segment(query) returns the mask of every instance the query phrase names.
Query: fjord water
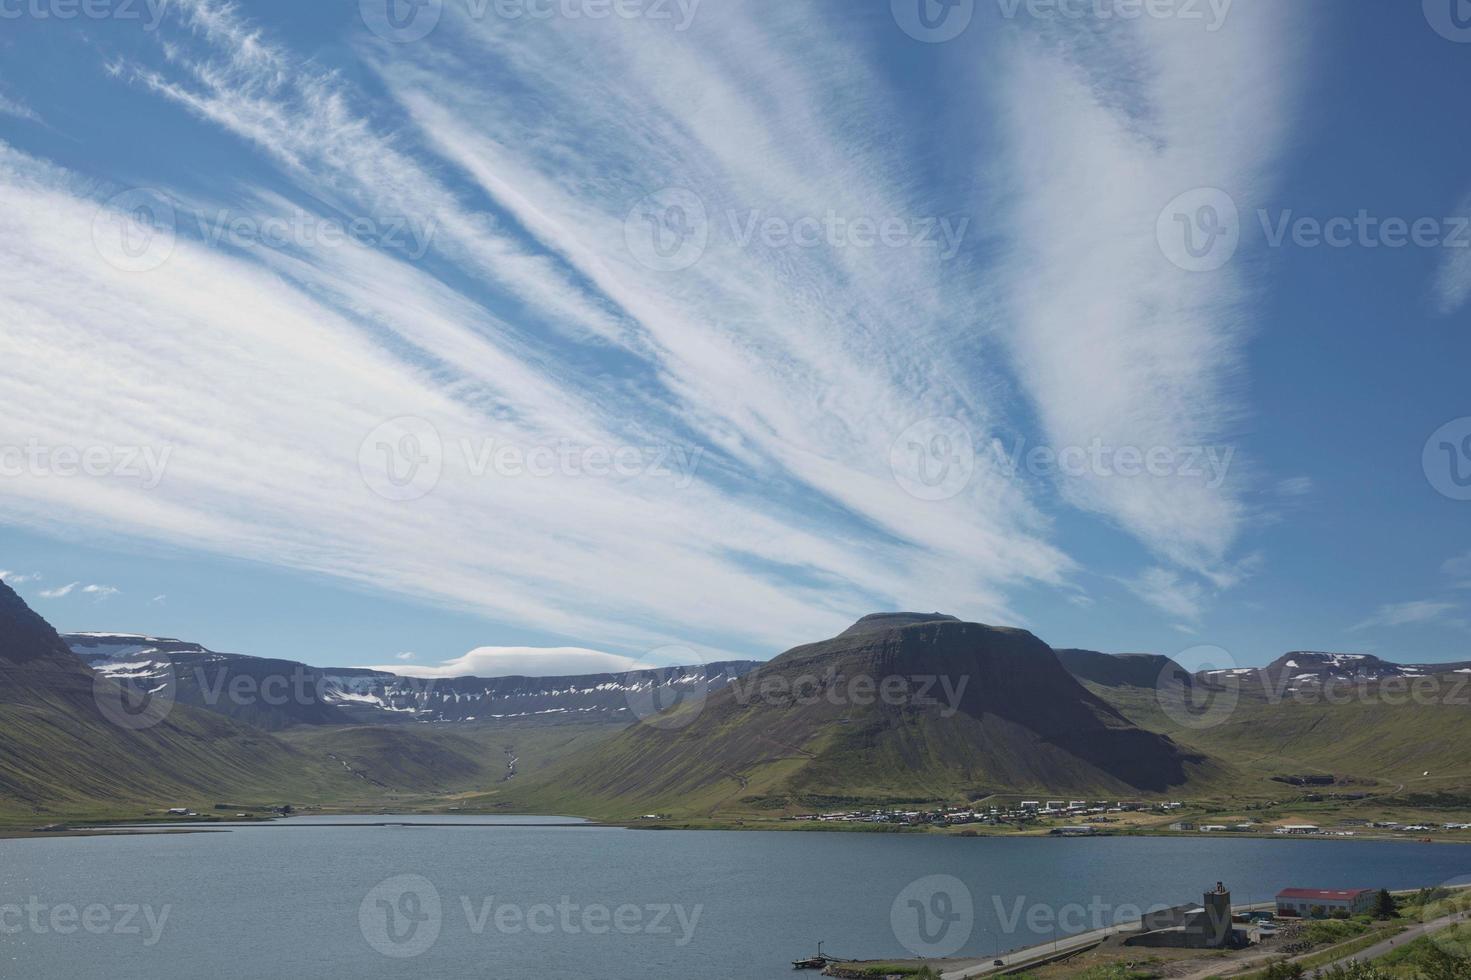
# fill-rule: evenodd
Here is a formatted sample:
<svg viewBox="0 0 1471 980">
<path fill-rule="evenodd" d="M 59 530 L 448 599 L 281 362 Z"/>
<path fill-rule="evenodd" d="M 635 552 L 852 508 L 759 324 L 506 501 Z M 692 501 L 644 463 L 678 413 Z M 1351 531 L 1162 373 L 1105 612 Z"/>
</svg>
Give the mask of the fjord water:
<svg viewBox="0 0 1471 980">
<path fill-rule="evenodd" d="M 824 940 L 827 951 L 864 959 L 907 955 L 891 927 L 891 906 L 909 883 L 934 873 L 958 876 L 974 894 L 976 926 L 962 954 L 978 956 L 1051 938 L 1051 925 L 1033 933 L 1027 909 L 1101 903 L 1106 917 L 1118 906 L 1197 900 L 1204 889 L 1224 879 L 1238 901 L 1266 900 L 1284 886 L 1409 888 L 1457 879 L 1471 872 L 1471 847 L 1393 842 L 1303 841 L 1211 838 L 973 839 L 884 834 L 642 831 L 584 826 L 515 826 L 542 818 L 402 818 L 416 826 L 376 826 L 381 818 L 299 819 L 214 833 L 0 841 L 0 907 L 33 904 L 37 915 L 0 915 L 0 976 L 39 980 L 196 980 L 296 976 L 361 980 L 409 976 L 563 980 L 602 978 L 773 978 L 791 975 L 790 961 Z M 52 929 L 51 909 L 136 906 L 137 934 L 98 926 L 59 934 Z M 372 924 L 382 901 L 403 918 L 386 932 Z"/>
</svg>

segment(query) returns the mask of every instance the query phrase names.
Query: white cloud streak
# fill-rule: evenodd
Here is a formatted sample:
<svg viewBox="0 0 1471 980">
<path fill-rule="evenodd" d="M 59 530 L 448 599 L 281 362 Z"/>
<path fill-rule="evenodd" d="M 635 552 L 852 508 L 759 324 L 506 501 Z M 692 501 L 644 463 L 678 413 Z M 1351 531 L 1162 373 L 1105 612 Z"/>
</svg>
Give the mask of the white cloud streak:
<svg viewBox="0 0 1471 980">
<path fill-rule="evenodd" d="M 929 149 L 891 138 L 903 113 L 865 57 L 797 4 L 757 15 L 736 5 L 704 8 L 698 28 L 677 37 L 618 22 L 526 24 L 448 22 L 424 44 L 360 50 L 393 105 L 372 107 L 364 92 L 279 45 L 226 5 L 186 0 L 159 57 L 113 61 L 116 78 L 255 148 L 277 168 L 277 180 L 179 197 L 181 234 L 167 263 L 129 274 L 103 262 L 91 241 L 102 190 L 0 143 L 0 256 L 16 284 L 1 297 L 0 394 L 9 408 L 0 435 L 69 444 L 167 447 L 167 476 L 154 490 L 116 479 L 20 479 L 0 504 L 0 519 L 118 531 L 320 572 L 573 637 L 638 648 L 686 638 L 772 650 L 876 608 L 943 608 L 992 621 L 1014 621 L 1008 594 L 1027 585 L 1066 586 L 1075 569 L 1024 484 L 982 473 L 950 501 L 916 501 L 895 484 L 888 457 L 897 434 L 927 416 L 960 417 L 980 441 L 1010 423 L 1004 359 L 978 339 L 998 309 L 990 287 L 963 256 L 947 266 L 926 250 L 838 248 L 790 251 L 739 242 L 733 225 L 760 217 L 935 218 L 951 212 L 913 158 Z M 1230 272 L 1204 282 L 1171 275 L 1149 251 L 1164 173 L 1248 189 L 1269 152 L 1280 105 L 1276 16 L 1241 13 L 1217 48 L 1142 25 L 1132 43 L 1152 70 L 1143 95 L 1154 130 L 1141 134 L 1101 91 L 1114 83 L 1027 46 L 1015 51 L 1006 130 L 1018 171 L 1014 232 L 1026 270 L 1006 268 L 1007 349 L 1049 432 L 1058 440 L 1097 435 L 1138 445 L 1188 445 L 1219 435 L 1227 418 L 1241 284 Z M 1171 563 L 1217 575 L 1241 517 L 1232 491 L 1118 480 L 1067 486 L 1070 501 L 1119 522 Z M 305 207 L 324 217 L 430 220 L 435 233 L 423 263 L 385 246 L 208 248 L 193 232 L 195 218 L 221 208 L 255 221 Z M 483 477 L 459 445 L 487 438 L 501 446 L 696 447 L 705 455 L 692 480 Z M 397 504 L 370 493 L 359 472 L 359 447 L 383 419 L 403 414 L 432 422 L 447 446 L 437 489 L 420 500 Z M 629 254 L 623 219 L 642 196 L 677 183 L 700 197 L 713 223 L 706 257 L 681 274 L 650 271 Z M 1161 567 L 1155 574 L 1174 616 L 1198 616 L 1203 591 Z M 831 91 L 866 93 L 835 108 Z"/>
<path fill-rule="evenodd" d="M 1459 608 L 1457 603 L 1433 600 L 1416 600 L 1382 605 L 1373 615 L 1349 628 L 1352 632 L 1377 627 L 1387 628 L 1411 625 L 1422 625 L 1438 623 L 1460 623 L 1448 615 Z"/>
<path fill-rule="evenodd" d="M 488 678 L 518 676 L 564 676 L 609 673 L 622 673 L 651 666 L 635 659 L 591 649 L 571 647 L 479 647 L 462 656 L 435 666 L 398 664 L 371 668 L 419 678 L 451 678 L 472 676 Z"/>
<path fill-rule="evenodd" d="M 1010 341 L 1017 370 L 1047 432 L 1057 446 L 1086 446 L 1097 437 L 1107 445 L 1176 449 L 1228 445 L 1241 410 L 1234 392 L 1249 284 L 1242 257 L 1215 273 L 1186 272 L 1168 262 L 1157 238 L 1156 221 L 1173 197 L 1196 188 L 1223 188 L 1245 209 L 1258 197 L 1282 138 L 1293 86 L 1291 12 L 1283 5 L 1237 6 L 1225 28 L 1212 34 L 1181 18 L 1143 18 L 1100 25 L 1061 24 L 1042 40 L 1023 34 L 994 74 L 988 74 L 1006 130 L 1012 178 L 993 203 L 1007 211 L 1016 243 L 998 276 L 1008 295 Z M 1066 500 L 1118 523 L 1172 564 L 1207 573 L 1226 556 L 1244 521 L 1239 473 L 1219 489 L 1187 476 L 1139 480 L 1089 474 L 1060 481 Z"/>
</svg>

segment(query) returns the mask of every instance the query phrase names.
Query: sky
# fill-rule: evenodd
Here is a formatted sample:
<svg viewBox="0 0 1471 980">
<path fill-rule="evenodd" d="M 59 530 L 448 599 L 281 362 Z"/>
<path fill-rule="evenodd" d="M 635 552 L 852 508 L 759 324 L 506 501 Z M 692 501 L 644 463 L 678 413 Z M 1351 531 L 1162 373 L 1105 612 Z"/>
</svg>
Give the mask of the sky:
<svg viewBox="0 0 1471 980">
<path fill-rule="evenodd" d="M 0 576 L 59 628 L 172 635 L 220 649 L 341 665 L 532 672 L 775 655 L 880 610 L 921 610 L 1029 629 L 1051 644 L 1253 666 L 1304 648 L 1422 661 L 1471 659 L 1471 143 L 1458 96 L 1471 80 L 1471 22 L 1459 0 L 1390 4 L 1237 0 L 368 0 L 305 4 L 283 0 L 3 0 L 0 25 Z"/>
</svg>

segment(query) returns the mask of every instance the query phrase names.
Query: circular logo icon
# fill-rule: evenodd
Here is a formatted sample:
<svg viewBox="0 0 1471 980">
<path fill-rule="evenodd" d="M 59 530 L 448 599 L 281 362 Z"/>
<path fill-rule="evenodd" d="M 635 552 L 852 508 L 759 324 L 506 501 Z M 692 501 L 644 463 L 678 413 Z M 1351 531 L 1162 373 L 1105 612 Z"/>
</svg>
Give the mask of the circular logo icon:
<svg viewBox="0 0 1471 980">
<path fill-rule="evenodd" d="M 1471 875 L 1462 875 L 1446 881 L 1428 891 L 1428 901 L 1420 906 L 1419 919 L 1423 925 L 1432 927 L 1427 936 L 1440 951 L 1459 960 L 1471 959 Z"/>
<path fill-rule="evenodd" d="M 1158 675 L 1155 688 L 1156 701 L 1165 714 L 1178 724 L 1191 729 L 1206 729 L 1222 724 L 1233 714 L 1239 701 L 1241 681 L 1234 658 L 1223 648 L 1212 646 L 1196 646 L 1181 652 Z"/>
<path fill-rule="evenodd" d="M 912 882 L 899 893 L 891 907 L 891 924 L 895 937 L 904 948 L 918 958 L 942 958 L 952 956 L 960 950 L 970 938 L 975 920 L 972 894 L 963 881 L 951 875 L 931 875 Z"/>
<path fill-rule="evenodd" d="M 700 716 L 711 688 L 712 678 L 703 660 L 689 647 L 670 645 L 652 650 L 644 660 L 648 666 L 641 665 L 623 676 L 622 680 L 629 709 L 642 724 L 661 730 L 672 731 L 686 728 Z"/>
<path fill-rule="evenodd" d="M 1459 501 L 1471 501 L 1471 417 L 1464 417 L 1449 422 L 1437 429 L 1427 441 L 1422 454 L 1423 469 L 1431 486 L 1445 497 Z"/>
<path fill-rule="evenodd" d="M 393 43 L 409 43 L 423 39 L 437 27 L 443 12 L 443 0 L 359 0 L 360 16 L 367 27 L 378 36 Z"/>
<path fill-rule="evenodd" d="M 401 875 L 382 882 L 369 891 L 359 906 L 359 929 L 369 945 L 383 956 L 399 959 L 418 957 L 430 949 L 439 937 L 443 922 L 441 898 L 433 883 L 421 875 Z"/>
<path fill-rule="evenodd" d="M 362 442 L 359 452 L 360 473 L 369 489 L 386 499 L 403 502 L 419 499 L 431 493 L 439 482 L 443 468 L 443 443 L 436 428 L 427 420 L 413 416 L 403 416 L 385 422 L 374 429 Z"/>
<path fill-rule="evenodd" d="M 890 447 L 890 466 L 896 481 L 909 494 L 921 500 L 938 501 L 952 498 L 963 492 L 973 477 L 976 461 L 974 440 L 970 431 L 964 423 L 952 417 L 934 417 L 913 424 L 901 433 Z"/>
<path fill-rule="evenodd" d="M 146 188 L 134 188 L 112 196 L 99 210 L 93 219 L 92 236 L 95 249 L 105 261 L 124 272 L 147 272 L 162 266 L 172 255 L 176 246 L 177 214 L 173 200 L 163 192 Z"/>
<path fill-rule="evenodd" d="M 1423 0 L 1423 8 L 1426 19 L 1435 31 L 1448 40 L 1458 43 L 1471 43 L 1471 0 Z"/>
<path fill-rule="evenodd" d="M 1239 209 L 1229 194 L 1217 188 L 1199 188 L 1179 195 L 1164 208 L 1158 217 L 1156 229 L 1158 243 L 1162 253 L 1171 263 L 1184 270 L 1192 272 L 1207 272 L 1219 270 L 1231 261 L 1240 245 L 1241 230 Z"/>
<path fill-rule="evenodd" d="M 975 0 L 891 0 L 891 11 L 895 21 L 906 34 L 915 40 L 927 43 L 941 43 L 955 39 L 967 29 L 975 13 Z"/>
<path fill-rule="evenodd" d="M 703 200 L 689 190 L 681 188 L 667 188 L 643 198 L 631 210 L 624 221 L 624 234 L 626 246 L 637 261 L 648 268 L 660 272 L 675 272 L 690 268 L 702 258 L 709 243 L 709 220 Z"/>
<path fill-rule="evenodd" d="M 95 703 L 104 717 L 115 726 L 130 731 L 140 731 L 154 727 L 164 721 L 174 706 L 177 694 L 176 674 L 172 662 L 165 660 L 161 662 L 150 662 L 146 670 L 133 674 L 95 672 L 93 682 L 93 695 Z"/>
</svg>

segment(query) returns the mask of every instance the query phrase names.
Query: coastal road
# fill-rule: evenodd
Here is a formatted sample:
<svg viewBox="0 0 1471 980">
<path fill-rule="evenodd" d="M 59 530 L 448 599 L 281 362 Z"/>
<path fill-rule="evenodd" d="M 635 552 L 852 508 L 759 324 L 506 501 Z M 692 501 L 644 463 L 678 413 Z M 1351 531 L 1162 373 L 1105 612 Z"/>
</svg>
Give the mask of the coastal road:
<svg viewBox="0 0 1471 980">
<path fill-rule="evenodd" d="M 1316 978 L 1331 966 L 1371 961 L 1384 956 L 1391 952 L 1397 944 L 1402 946 L 1429 933 L 1438 931 L 1459 922 L 1467 921 L 1467 912 L 1458 912 L 1441 918 L 1414 926 L 1390 939 L 1316 969 L 1311 975 Z"/>
<path fill-rule="evenodd" d="M 1012 952 L 1002 957 L 1005 965 L 998 968 L 989 960 L 941 974 L 943 980 L 970 980 L 1020 968 L 1040 960 L 1050 959 L 1059 955 L 1088 948 L 1101 942 L 1108 936 L 1121 932 L 1137 932 L 1138 922 L 1060 938 L 1056 943 L 1050 942 Z"/>
<path fill-rule="evenodd" d="M 1011 972 L 1065 954 L 1079 951 L 1101 943 L 1106 938 L 1122 933 L 1134 933 L 1139 931 L 1141 924 L 1138 920 L 1061 938 L 1056 942 L 1048 942 L 1012 951 L 1002 956 L 1003 966 L 997 967 L 989 960 L 978 961 L 942 973 L 942 980 L 972 980 L 994 974 Z M 1274 903 L 1256 903 L 1258 904 L 1233 906 L 1233 912 L 1238 913 L 1276 908 Z"/>
<path fill-rule="evenodd" d="M 1316 968 L 1309 976 L 1317 978 L 1331 966 L 1370 961 L 1386 955 L 1396 947 L 1465 919 L 1467 913 L 1462 912 L 1411 927 L 1389 939 Z M 1267 952 L 1232 960 L 1233 975 L 1262 968 L 1281 958 L 1278 954 Z M 1223 975 L 1222 966 L 1218 963 L 1207 969 L 1179 979 L 1181 980 L 1205 980 Z M 1289 962 L 1301 961 L 1320 954 L 1324 951 L 1320 949 L 1310 951 L 1293 958 Z"/>
</svg>

